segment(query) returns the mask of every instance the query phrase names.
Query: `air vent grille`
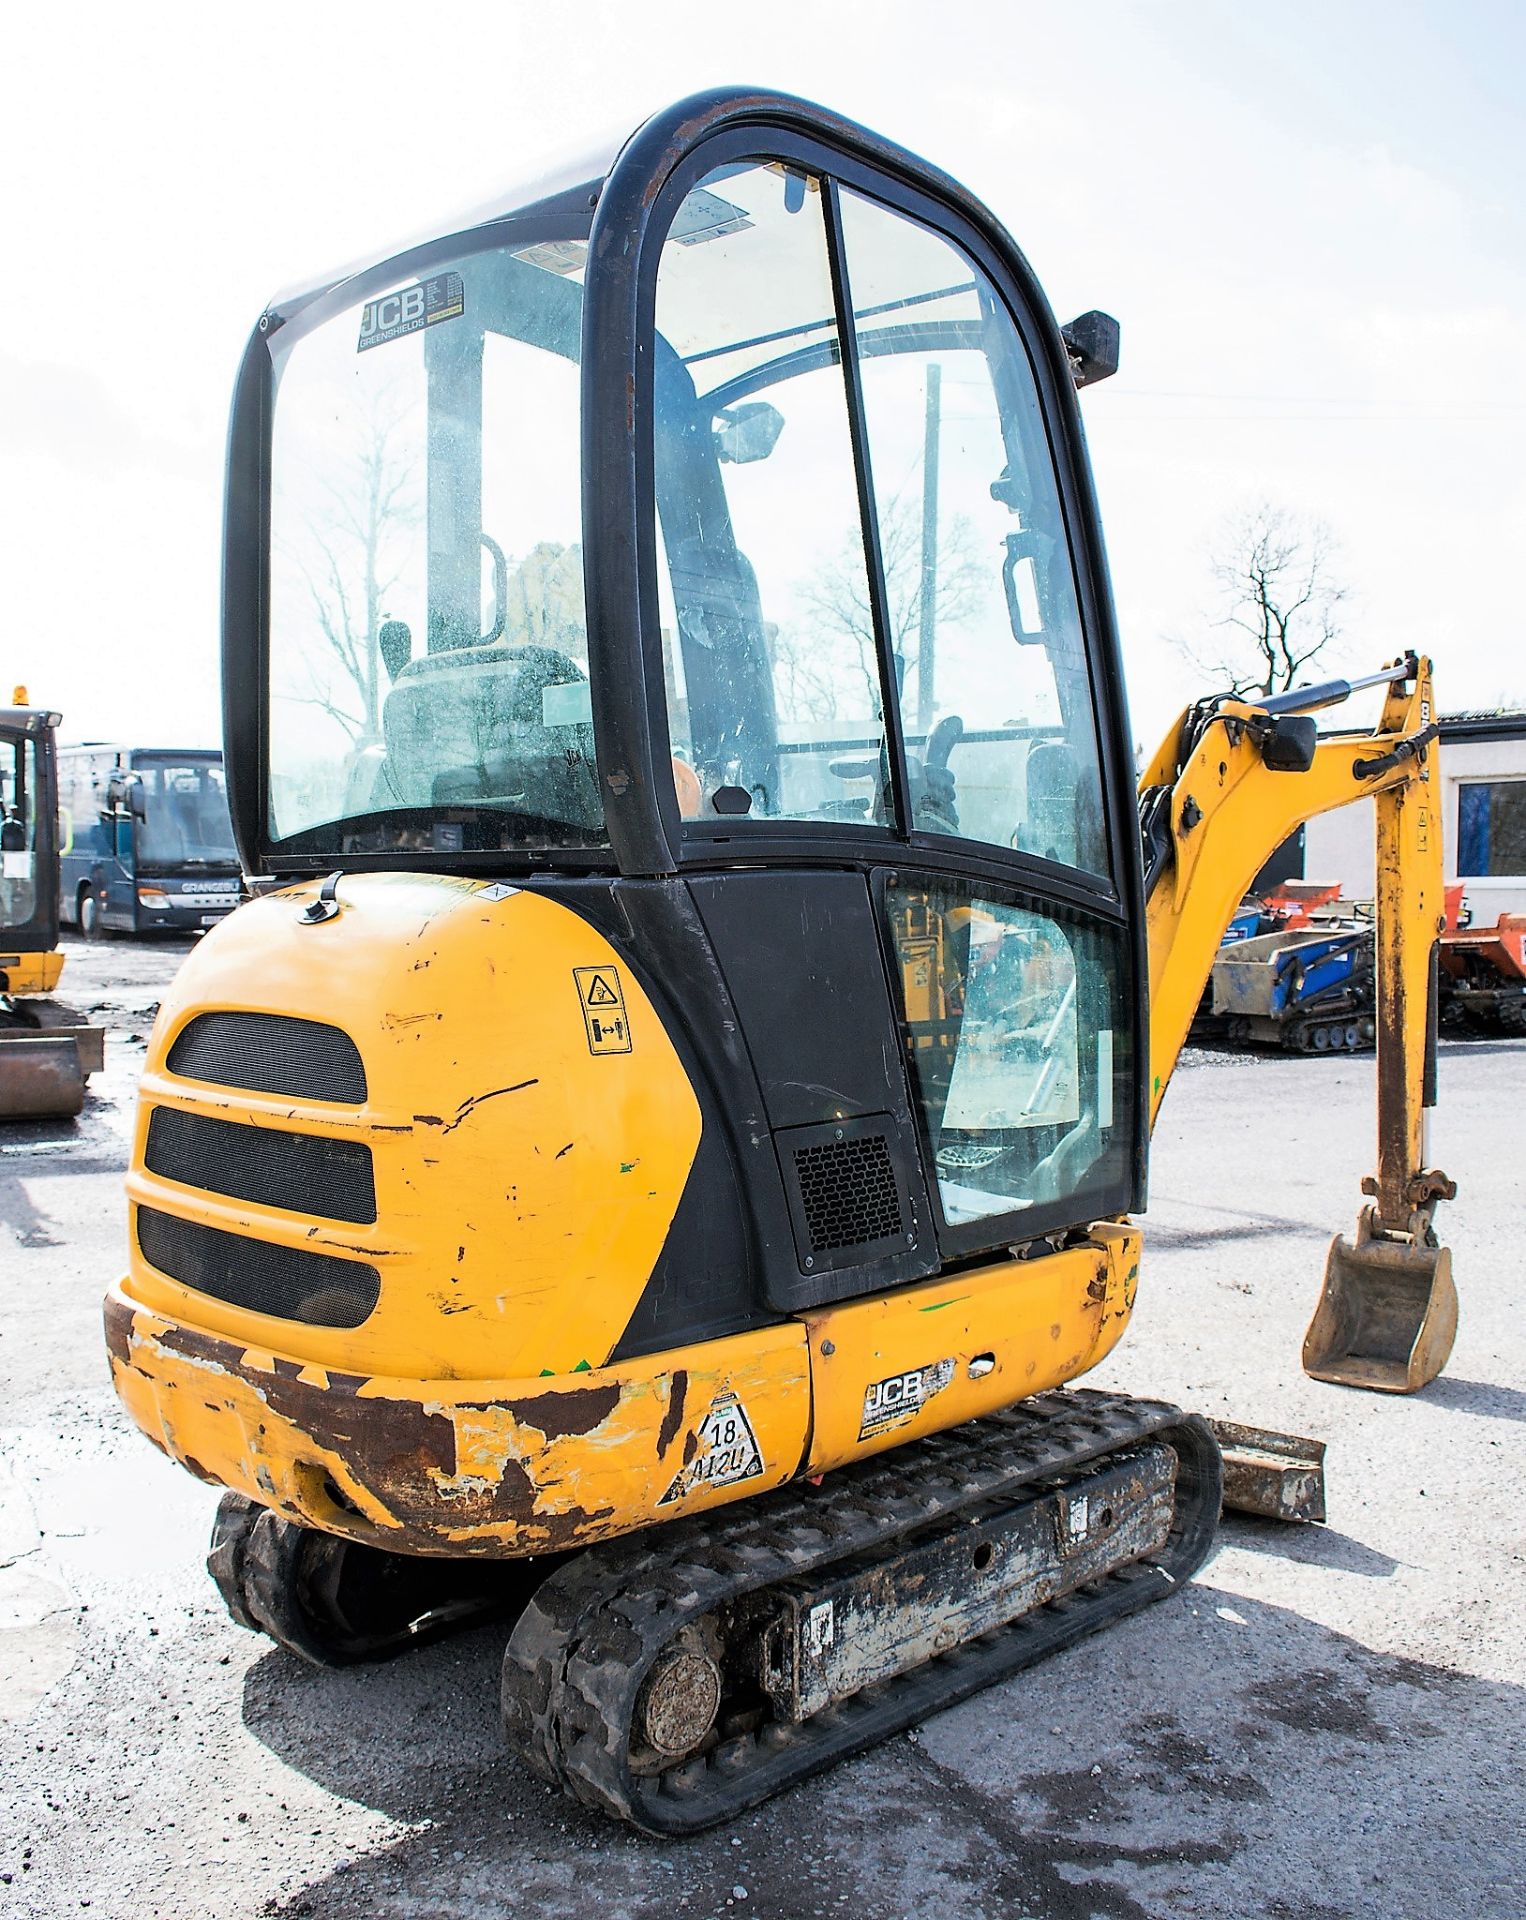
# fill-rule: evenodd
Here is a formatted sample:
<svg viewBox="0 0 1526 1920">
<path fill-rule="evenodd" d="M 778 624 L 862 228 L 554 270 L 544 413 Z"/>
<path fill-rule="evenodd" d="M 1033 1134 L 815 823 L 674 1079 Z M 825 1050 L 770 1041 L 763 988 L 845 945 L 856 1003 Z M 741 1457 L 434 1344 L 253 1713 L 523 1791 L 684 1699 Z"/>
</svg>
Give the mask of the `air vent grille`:
<svg viewBox="0 0 1526 1920">
<path fill-rule="evenodd" d="M 888 1142 L 883 1134 L 863 1134 L 794 1148 L 793 1161 L 811 1254 L 831 1253 L 901 1236 L 904 1227 L 899 1186 Z"/>
<path fill-rule="evenodd" d="M 239 1308 L 309 1325 L 349 1328 L 359 1326 L 375 1308 L 380 1290 L 379 1273 L 370 1265 L 236 1235 L 140 1206 L 136 1213 L 136 1234 L 143 1257 L 155 1268 L 184 1285 Z"/>
<path fill-rule="evenodd" d="M 145 1157 L 146 1168 L 162 1177 L 207 1191 L 258 1204 L 356 1223 L 373 1223 L 377 1218 L 371 1149 L 363 1142 L 269 1130 L 160 1106 L 151 1114 Z"/>
<path fill-rule="evenodd" d="M 178 1036 L 166 1061 L 172 1074 L 216 1084 L 310 1100 L 360 1106 L 368 1095 L 364 1066 L 354 1042 L 339 1029 L 323 1023 L 256 1012 L 212 1012 L 196 1016 Z"/>
</svg>

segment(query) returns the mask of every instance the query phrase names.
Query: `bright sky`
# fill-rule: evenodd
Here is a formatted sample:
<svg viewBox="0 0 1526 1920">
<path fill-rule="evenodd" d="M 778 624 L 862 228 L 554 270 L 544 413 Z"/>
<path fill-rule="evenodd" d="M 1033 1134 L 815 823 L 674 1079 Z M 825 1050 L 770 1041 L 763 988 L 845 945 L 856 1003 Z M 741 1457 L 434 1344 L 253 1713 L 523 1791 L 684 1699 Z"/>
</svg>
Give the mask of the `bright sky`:
<svg viewBox="0 0 1526 1920">
<path fill-rule="evenodd" d="M 1205 555 L 1226 510 L 1264 496 L 1331 524 L 1350 591 L 1344 664 L 1363 671 L 1411 645 L 1435 652 L 1442 707 L 1526 701 L 1516 594 L 1526 520 L 1526 277 L 1526 136 L 1516 94 L 1526 58 L 1526 12 L 1507 0 L 1285 0 L 1277 9 L 1099 0 L 1071 9 L 1021 0 L 727 8 L 676 1 L 330 3 L 259 13 L 204 5 L 23 7 L 8 18 L 0 90 L 5 275 L 0 314 L 0 678 L 65 711 L 65 736 L 216 743 L 220 497 L 227 402 L 242 345 L 268 294 L 303 273 L 375 252 L 700 86 L 769 84 L 814 98 L 925 154 L 986 199 L 1029 255 L 1060 318 L 1101 305 L 1123 322 L 1123 371 L 1083 397 L 1125 642 L 1136 732 L 1148 741 L 1199 685 L 1164 636 L 1197 632 L 1211 603 Z"/>
</svg>

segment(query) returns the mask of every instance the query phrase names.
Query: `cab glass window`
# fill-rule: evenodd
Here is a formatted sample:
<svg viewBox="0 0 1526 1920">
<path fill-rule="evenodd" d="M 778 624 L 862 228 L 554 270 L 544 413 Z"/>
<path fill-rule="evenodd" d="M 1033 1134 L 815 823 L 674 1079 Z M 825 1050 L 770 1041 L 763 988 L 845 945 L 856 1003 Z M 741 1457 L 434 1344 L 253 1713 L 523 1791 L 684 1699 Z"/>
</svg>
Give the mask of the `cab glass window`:
<svg viewBox="0 0 1526 1920">
<path fill-rule="evenodd" d="M 983 273 L 952 242 L 887 208 L 844 189 L 840 201 L 902 721 L 906 735 L 914 825 L 922 829 L 1018 850 L 1105 877 L 1108 871 L 1098 747 L 1077 596 L 1047 440 L 1028 357 L 1010 315 Z"/>
<path fill-rule="evenodd" d="M 594 755 L 581 548 L 579 363 L 586 240 L 573 232 L 442 260 L 427 277 L 383 285 L 288 343 L 284 327 L 271 340 L 277 380 L 272 455 L 269 675 L 270 835 L 304 850 L 340 853 L 595 848 L 606 843 Z"/>
<path fill-rule="evenodd" d="M 0 736 L 0 930 L 20 927 L 32 919 L 36 911 L 35 848 L 38 790 L 35 740 L 27 735 Z"/>
<path fill-rule="evenodd" d="M 982 894 L 956 881 L 919 878 L 889 888 L 887 909 L 912 1067 L 945 1220 L 954 1229 L 1095 1190 L 1100 1195 L 1126 1177 L 1131 1123 L 1130 1024 L 1123 1000 L 1128 965 L 1120 933 L 1055 909 L 1047 911 Z"/>
<path fill-rule="evenodd" d="M 871 825 L 886 818 L 883 702 L 819 180 L 781 165 L 751 162 L 716 169 L 686 196 L 665 240 L 657 277 L 654 385 L 659 604 L 674 773 L 681 813 L 705 821 L 839 820 Z"/>
</svg>

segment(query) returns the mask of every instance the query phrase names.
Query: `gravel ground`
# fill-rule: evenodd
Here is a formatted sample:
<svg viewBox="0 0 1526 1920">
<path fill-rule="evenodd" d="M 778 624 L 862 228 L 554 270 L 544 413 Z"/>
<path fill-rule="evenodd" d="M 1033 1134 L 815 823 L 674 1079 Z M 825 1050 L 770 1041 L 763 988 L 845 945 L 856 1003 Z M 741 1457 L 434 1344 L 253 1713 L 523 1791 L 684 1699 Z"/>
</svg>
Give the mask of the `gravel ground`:
<svg viewBox="0 0 1526 1920">
<path fill-rule="evenodd" d="M 1187 1056 L 1157 1131 L 1143 1286 L 1130 1336 L 1093 1379 L 1329 1441 L 1329 1525 L 1298 1530 L 1230 1518 L 1209 1567 L 1183 1595 L 775 1802 L 729 1831 L 662 1846 L 609 1829 L 521 1774 L 502 1754 L 495 1717 L 499 1635 L 487 1629 L 383 1668 L 320 1674 L 230 1624 L 200 1565 L 215 1497 L 130 1431 L 104 1379 L 97 1297 L 124 1261 L 123 1171 L 136 1075 L 154 1002 L 185 947 L 70 943 L 68 996 L 109 1021 L 108 1064 L 79 1127 L 13 1127 L 0 1140 L 0 1920 L 74 1915 L 424 1917 L 742 1915 L 991 1920 L 1339 1920 L 1368 1915 L 1517 1920 L 1526 1912 L 1526 1646 L 1519 1598 L 1526 1569 L 1526 1344 L 1515 1281 L 1526 1224 L 1516 1116 L 1526 1045 L 1445 1044 L 1435 1156 L 1463 1185 L 1445 1220 L 1462 1300 L 1462 1330 L 1446 1376 L 1413 1400 L 1364 1395 L 1310 1382 L 1297 1363 L 1330 1232 L 1351 1225 L 1371 1155 L 1372 1059 Z"/>
</svg>

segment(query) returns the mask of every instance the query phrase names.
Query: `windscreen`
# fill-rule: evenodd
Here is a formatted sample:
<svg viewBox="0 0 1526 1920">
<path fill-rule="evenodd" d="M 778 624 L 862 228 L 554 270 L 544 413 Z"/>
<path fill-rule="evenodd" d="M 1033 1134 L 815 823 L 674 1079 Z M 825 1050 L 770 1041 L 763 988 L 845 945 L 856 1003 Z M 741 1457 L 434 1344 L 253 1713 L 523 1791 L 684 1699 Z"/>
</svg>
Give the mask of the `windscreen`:
<svg viewBox="0 0 1526 1920">
<path fill-rule="evenodd" d="M 606 843 L 594 759 L 580 533 L 579 358 L 585 237 L 543 233 L 436 263 L 425 278 L 370 279 L 356 300 L 286 344 L 278 332 L 272 347 L 277 376 L 272 462 L 269 658 L 269 835 L 297 852 L 483 851 L 597 847 Z"/>
<path fill-rule="evenodd" d="M 233 837 L 223 769 L 219 763 L 201 760 L 181 761 L 135 761 L 134 770 L 141 785 L 144 810 L 137 827 L 137 853 L 140 869 L 222 866 L 236 866 L 239 858 Z"/>
</svg>

